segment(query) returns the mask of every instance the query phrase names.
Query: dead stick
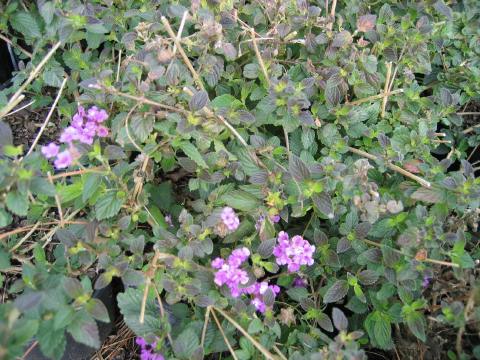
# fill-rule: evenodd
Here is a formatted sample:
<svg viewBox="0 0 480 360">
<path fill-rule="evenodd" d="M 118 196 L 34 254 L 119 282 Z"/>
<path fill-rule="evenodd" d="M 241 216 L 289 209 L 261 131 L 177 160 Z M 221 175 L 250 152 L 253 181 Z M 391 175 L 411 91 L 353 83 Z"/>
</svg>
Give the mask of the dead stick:
<svg viewBox="0 0 480 360">
<path fill-rule="evenodd" d="M 431 188 L 431 183 L 420 177 L 408 171 L 407 171 L 400 167 L 389 162 L 387 162 L 386 165 L 389 168 L 419 183 L 423 186 L 427 188 Z M 350 147 L 347 147 L 349 151 L 366 158 L 376 161 L 378 160 L 378 157 L 369 153 L 365 152 L 365 151 Z"/>
<path fill-rule="evenodd" d="M 214 311 L 212 311 L 212 315 L 223 338 L 234 360 L 238 360 L 238 358 L 235 353 L 235 352 L 228 339 L 225 333 L 224 332 L 222 327 Z"/>
<path fill-rule="evenodd" d="M 166 29 L 168 33 L 172 38 L 184 62 L 191 73 L 197 85 L 201 90 L 205 90 L 203 83 L 200 77 L 194 68 L 188 57 L 183 49 L 181 44 L 173 30 L 170 25 L 169 21 L 162 15 L 161 20 Z"/>
<path fill-rule="evenodd" d="M 268 73 L 264 62 L 259 50 L 255 36 L 254 30 L 252 28 L 251 32 L 251 36 L 252 42 L 257 59 L 259 63 L 259 65 L 263 73 L 268 86 L 270 86 L 270 81 Z"/>
<path fill-rule="evenodd" d="M 38 142 L 46 127 L 55 109 L 62 94 L 64 88 L 69 77 L 65 77 L 61 85 L 57 95 L 49 111 L 45 120 L 40 129 L 29 150 L 26 155 L 28 156 L 31 153 Z"/>
<path fill-rule="evenodd" d="M 381 111 L 381 117 L 384 118 L 385 116 L 385 112 L 388 99 L 388 93 L 390 82 L 391 75 L 392 71 L 392 62 L 388 62 L 386 63 L 387 71 L 383 94 L 384 94 Z"/>
<path fill-rule="evenodd" d="M 357 105 L 367 102 L 380 99 L 384 97 L 384 93 L 382 92 L 381 94 L 373 95 L 366 98 L 364 98 L 350 102 L 345 103 L 347 104 L 350 105 Z M 405 91 L 402 89 L 397 89 L 387 93 L 388 96 L 396 95 L 397 94 L 402 93 Z"/>
</svg>

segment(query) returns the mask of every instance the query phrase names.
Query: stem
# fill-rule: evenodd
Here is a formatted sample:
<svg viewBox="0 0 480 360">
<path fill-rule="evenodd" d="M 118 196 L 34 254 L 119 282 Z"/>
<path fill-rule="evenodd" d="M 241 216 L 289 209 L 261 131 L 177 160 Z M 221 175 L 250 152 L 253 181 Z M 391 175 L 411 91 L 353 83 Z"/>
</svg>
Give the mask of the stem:
<svg viewBox="0 0 480 360">
<path fill-rule="evenodd" d="M 214 311 L 212 311 L 212 315 L 222 336 L 232 356 L 234 360 L 238 360 L 238 359 L 233 348 L 232 347 L 227 337 L 224 332 L 222 327 Z"/>
<path fill-rule="evenodd" d="M 63 81 L 56 97 L 52 105 L 47 116 L 31 146 L 29 150 L 26 155 L 28 156 L 31 153 L 38 142 L 46 127 L 57 105 L 64 88 L 69 77 L 65 77 Z"/>
<path fill-rule="evenodd" d="M 55 199 L 60 219 L 60 227 L 63 228 L 64 226 L 64 220 L 63 213 L 61 205 L 60 196 L 59 198 L 58 194 L 55 194 Z M 50 183 L 54 186 L 54 183 L 52 178 L 50 172 L 47 172 L 48 179 Z"/>
<path fill-rule="evenodd" d="M 255 36 L 255 33 L 253 29 L 251 31 L 251 36 L 252 42 L 257 59 L 257 60 L 262 71 L 264 75 L 266 81 L 269 87 L 270 87 L 270 81 L 268 73 L 262 57 L 259 50 Z"/>
<path fill-rule="evenodd" d="M 389 168 L 417 182 L 424 187 L 429 188 L 431 187 L 431 183 L 420 177 L 408 171 L 407 171 L 400 167 L 391 163 L 387 162 L 386 165 Z M 350 147 L 347 147 L 349 151 L 366 158 L 375 161 L 379 160 L 378 159 L 378 157 L 369 153 L 365 152 L 365 151 Z"/>
<path fill-rule="evenodd" d="M 173 31 L 168 20 L 162 15 L 161 20 L 164 26 L 168 33 L 172 38 L 184 62 L 191 73 L 197 85 L 201 90 L 206 90 L 200 77 L 194 68 L 188 57 L 185 52 L 177 36 Z"/>
<path fill-rule="evenodd" d="M 207 310 L 206 310 L 204 323 L 201 336 L 201 345 L 199 345 L 203 348 L 206 335 L 207 327 L 208 327 L 209 317 L 211 310 L 211 306 L 207 306 Z"/>
<path fill-rule="evenodd" d="M 27 79 L 19 88 L 10 99 L 6 106 L 0 110 L 0 118 L 4 117 L 12 108 L 18 104 L 18 100 L 27 86 L 34 80 L 44 66 L 57 50 L 61 44 L 61 42 L 57 42 L 42 60 L 32 71 Z"/>
<path fill-rule="evenodd" d="M 1 34 L 0 35 L 0 39 L 4 40 L 4 41 L 12 46 L 17 48 L 18 49 L 24 54 L 30 58 L 34 57 L 33 56 L 31 53 L 24 49 L 19 45 L 13 42 L 5 36 Z"/>
<path fill-rule="evenodd" d="M 222 310 L 218 308 L 214 307 L 212 307 L 212 314 L 214 313 L 213 310 L 217 311 L 234 326 L 238 330 L 264 355 L 266 359 L 271 360 L 275 360 L 274 356 L 256 340 L 245 330 L 232 318 L 225 312 Z"/>
<path fill-rule="evenodd" d="M 383 94 L 384 94 L 382 102 L 381 115 L 382 119 L 383 118 L 385 117 L 386 105 L 387 105 L 390 81 L 391 76 L 392 72 L 392 62 L 387 62 L 386 65 L 387 69 L 387 73 L 386 75 L 384 89 Z"/>
<path fill-rule="evenodd" d="M 383 98 L 385 94 L 383 93 L 375 95 L 374 95 L 361 99 L 346 103 L 346 104 L 351 105 L 357 105 L 374 100 L 377 100 Z M 402 89 L 397 89 L 386 93 L 388 96 L 399 94 L 399 93 L 403 93 L 405 91 Z"/>
</svg>

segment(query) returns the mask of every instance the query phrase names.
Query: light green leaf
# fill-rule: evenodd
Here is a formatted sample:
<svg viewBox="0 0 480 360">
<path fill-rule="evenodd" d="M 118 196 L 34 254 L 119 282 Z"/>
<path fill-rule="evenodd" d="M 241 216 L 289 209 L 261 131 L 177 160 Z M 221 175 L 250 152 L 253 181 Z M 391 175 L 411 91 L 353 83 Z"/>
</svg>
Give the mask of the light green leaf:
<svg viewBox="0 0 480 360">
<path fill-rule="evenodd" d="M 41 30 L 39 25 L 34 16 L 27 12 L 21 11 L 13 14 L 10 18 L 10 23 L 14 29 L 19 33 L 29 38 L 37 38 L 41 37 Z"/>
<path fill-rule="evenodd" d="M 244 191 L 240 190 L 236 190 L 222 196 L 221 200 L 222 199 L 225 204 L 235 209 L 246 211 L 251 211 L 258 208 L 259 204 L 259 200 L 252 195 Z"/>
<path fill-rule="evenodd" d="M 192 144 L 188 142 L 182 142 L 180 146 L 180 147 L 185 154 L 199 166 L 203 168 L 208 168 L 208 166 L 204 160 L 201 154 L 196 147 Z"/>
</svg>

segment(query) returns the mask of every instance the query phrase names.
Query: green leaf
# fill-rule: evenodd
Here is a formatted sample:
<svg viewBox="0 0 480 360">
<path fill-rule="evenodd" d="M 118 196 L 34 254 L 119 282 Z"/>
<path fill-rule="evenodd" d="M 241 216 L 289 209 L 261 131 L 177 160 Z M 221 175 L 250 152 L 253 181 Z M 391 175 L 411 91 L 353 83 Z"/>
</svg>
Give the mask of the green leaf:
<svg viewBox="0 0 480 360">
<path fill-rule="evenodd" d="M 289 172 L 293 178 L 297 181 L 301 181 L 310 178 L 311 174 L 308 168 L 305 164 L 300 158 L 293 154 L 291 154 L 289 162 Z"/>
<path fill-rule="evenodd" d="M 331 303 L 336 302 L 340 300 L 345 297 L 348 292 L 348 288 L 349 288 L 347 281 L 343 280 L 337 280 L 327 291 L 325 294 L 323 299 L 324 303 Z"/>
<path fill-rule="evenodd" d="M 195 146 L 189 142 L 181 142 L 180 147 L 185 154 L 199 166 L 203 168 L 208 168 L 208 166 L 203 158 L 201 154 Z"/>
<path fill-rule="evenodd" d="M 251 211 L 257 209 L 259 205 L 259 200 L 252 195 L 244 191 L 240 190 L 234 190 L 222 196 L 221 199 L 224 203 L 233 208 L 244 211 Z"/>
<path fill-rule="evenodd" d="M 40 195 L 55 196 L 56 192 L 55 190 L 55 186 L 50 183 L 49 181 L 44 178 L 39 176 L 36 176 L 32 178 L 30 185 L 30 189 L 34 195 Z"/>
<path fill-rule="evenodd" d="M 373 330 L 374 336 L 376 341 L 382 349 L 386 349 L 390 348 L 392 342 L 391 335 L 391 326 L 390 322 L 385 315 L 377 316 L 377 321 L 375 322 Z"/>
<path fill-rule="evenodd" d="M 309 297 L 309 294 L 306 288 L 302 287 L 294 287 L 288 290 L 287 291 L 287 295 L 288 293 L 289 297 L 298 302 L 299 302 Z"/>
<path fill-rule="evenodd" d="M 139 336 L 143 337 L 157 333 L 163 329 L 162 320 L 159 316 L 158 306 L 153 296 L 147 297 L 144 322 L 142 323 L 139 322 L 140 310 L 142 306 L 143 290 L 139 289 L 129 288 L 123 293 L 118 294 L 117 299 L 120 311 L 124 318 L 124 320 L 128 327 Z"/>
<path fill-rule="evenodd" d="M 94 298 L 93 298 L 88 301 L 86 305 L 86 309 L 92 316 L 94 319 L 107 323 L 111 322 L 110 321 L 110 317 L 107 309 L 101 300 Z"/>
<path fill-rule="evenodd" d="M 102 220 L 110 218 L 116 215 L 120 210 L 124 202 L 124 200 L 118 197 L 114 191 L 110 191 L 100 197 L 95 205 L 95 215 L 98 220 Z"/>
<path fill-rule="evenodd" d="M 264 326 L 261 320 L 257 318 L 251 321 L 248 327 L 248 333 L 252 335 L 254 335 L 264 330 Z"/>
<path fill-rule="evenodd" d="M 39 11 L 41 15 L 44 20 L 46 25 L 48 25 L 52 22 L 54 14 L 55 8 L 55 4 L 51 1 L 47 1 L 39 7 Z"/>
<path fill-rule="evenodd" d="M 38 330 L 37 337 L 42 353 L 46 356 L 50 358 L 56 359 L 60 359 L 65 351 L 66 341 L 63 328 L 59 330 L 53 331 L 53 320 L 49 320 L 41 323 Z"/>
<path fill-rule="evenodd" d="M 413 312 L 408 313 L 406 317 L 406 321 L 409 328 L 415 336 L 419 339 L 424 342 L 426 341 L 426 335 L 425 331 L 426 323 L 423 315 L 417 311 L 413 311 Z"/>
<path fill-rule="evenodd" d="M 6 197 L 6 204 L 9 210 L 13 213 L 19 216 L 26 216 L 28 211 L 29 205 L 27 194 L 23 194 L 18 191 L 10 191 Z"/>
<path fill-rule="evenodd" d="M 243 72 L 243 76 L 248 79 L 255 79 L 258 77 L 259 73 L 259 67 L 257 64 L 251 63 L 246 65 L 245 66 Z"/>
<path fill-rule="evenodd" d="M 313 195 L 312 199 L 316 207 L 322 215 L 323 215 L 330 219 L 333 219 L 334 217 L 333 207 L 331 197 L 327 193 L 323 192 L 318 195 Z"/>
<path fill-rule="evenodd" d="M 207 105 L 207 104 L 209 100 L 208 94 L 207 92 L 202 90 L 195 93 L 191 98 L 189 102 L 189 107 L 192 112 L 194 112 L 200 110 Z"/>
<path fill-rule="evenodd" d="M 1 208 L 0 209 L 0 228 L 3 227 L 8 226 L 12 221 L 12 217 L 8 212 Z"/>
<path fill-rule="evenodd" d="M 241 106 L 242 104 L 240 101 L 233 96 L 229 94 L 223 94 L 213 99 L 210 104 L 212 108 L 216 109 L 223 108 L 229 108 L 233 106 L 231 105 L 237 105 L 237 104 Z"/>
<path fill-rule="evenodd" d="M 67 329 L 67 330 L 77 342 L 81 343 L 93 348 L 98 349 L 100 346 L 100 340 L 99 336 L 98 327 L 95 321 L 92 317 L 88 315 L 84 312 L 78 312 L 74 320 L 70 324 Z"/>
<path fill-rule="evenodd" d="M 199 345 L 199 339 L 195 331 L 190 328 L 185 329 L 173 342 L 173 349 L 176 356 L 182 359 L 189 359 L 192 355 Z"/>
<path fill-rule="evenodd" d="M 89 173 L 84 175 L 83 184 L 82 200 L 85 204 L 101 186 L 102 184 L 101 176 L 98 174 L 93 173 Z"/>
<path fill-rule="evenodd" d="M 39 25 L 34 16 L 27 12 L 20 11 L 13 14 L 10 18 L 10 23 L 15 30 L 22 35 L 31 38 L 37 38 L 41 37 L 41 30 Z"/>
</svg>

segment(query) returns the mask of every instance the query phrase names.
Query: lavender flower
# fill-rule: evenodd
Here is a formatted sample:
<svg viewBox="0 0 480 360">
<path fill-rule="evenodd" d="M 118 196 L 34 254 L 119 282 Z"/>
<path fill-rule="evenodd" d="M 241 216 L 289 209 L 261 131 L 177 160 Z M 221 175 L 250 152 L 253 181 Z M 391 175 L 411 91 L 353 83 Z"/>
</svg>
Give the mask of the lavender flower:
<svg viewBox="0 0 480 360">
<path fill-rule="evenodd" d="M 264 301 L 263 296 L 269 288 L 275 297 L 280 293 L 280 287 L 276 285 L 270 285 L 266 281 L 262 282 L 258 282 L 250 286 L 243 289 L 242 292 L 246 294 L 253 295 L 254 297 L 250 303 L 255 306 L 256 310 L 262 313 L 265 313 L 267 307 Z"/>
<path fill-rule="evenodd" d="M 234 231 L 239 227 L 240 221 L 234 210 L 230 207 L 226 207 L 222 209 L 221 218 L 223 222 L 229 231 Z"/>
<path fill-rule="evenodd" d="M 140 346 L 141 350 L 140 357 L 141 360 L 164 360 L 164 359 L 163 355 L 155 353 L 155 349 L 157 345 L 156 342 L 149 344 L 144 338 L 138 337 L 136 339 L 136 344 Z"/>
<path fill-rule="evenodd" d="M 69 167 L 73 162 L 73 159 L 72 155 L 69 150 L 64 150 L 66 151 L 61 152 L 57 155 L 56 159 L 54 162 L 54 164 L 57 169 L 61 169 Z"/>
<path fill-rule="evenodd" d="M 76 114 L 72 117 L 71 125 L 64 129 L 60 136 L 59 140 L 61 143 L 68 144 L 68 149 L 59 153 L 59 146 L 53 143 L 46 146 L 42 147 L 42 154 L 48 159 L 56 157 L 54 164 L 57 169 L 62 169 L 70 166 L 79 155 L 74 145 L 75 141 L 89 145 L 93 144 L 95 136 L 102 137 L 106 137 L 109 133 L 108 128 L 99 124 L 105 121 L 108 117 L 108 113 L 104 110 L 93 106 L 87 111 L 81 106 L 79 106 Z"/>
<path fill-rule="evenodd" d="M 230 291 L 232 297 L 239 297 L 242 293 L 240 286 L 248 283 L 249 279 L 247 272 L 239 267 L 247 260 L 250 255 L 250 251 L 246 247 L 234 250 L 227 260 L 227 261 L 221 258 L 217 258 L 212 261 L 211 265 L 213 268 L 218 270 L 215 274 L 214 282 L 219 286 L 227 285 Z"/>
<path fill-rule="evenodd" d="M 277 215 L 271 215 L 270 218 L 273 223 L 278 223 L 280 221 L 280 217 L 277 213 Z"/>
<path fill-rule="evenodd" d="M 422 283 L 422 287 L 425 288 L 427 288 L 429 286 L 432 279 L 431 277 L 426 275 L 427 276 L 424 276 Z"/>
<path fill-rule="evenodd" d="M 315 246 L 311 245 L 301 236 L 297 235 L 290 239 L 287 233 L 280 231 L 278 238 L 278 244 L 274 249 L 273 253 L 276 258 L 277 265 L 287 265 L 288 271 L 291 272 L 295 272 L 299 270 L 301 265 L 313 265 L 314 261 L 313 258 L 313 254 L 315 250 Z"/>
<path fill-rule="evenodd" d="M 52 142 L 47 145 L 42 147 L 41 150 L 42 154 L 48 159 L 55 157 L 59 152 L 60 147 L 56 144 Z"/>
</svg>

